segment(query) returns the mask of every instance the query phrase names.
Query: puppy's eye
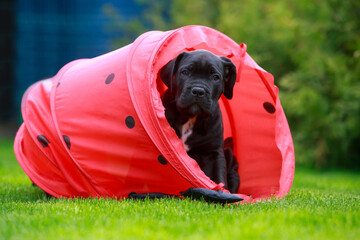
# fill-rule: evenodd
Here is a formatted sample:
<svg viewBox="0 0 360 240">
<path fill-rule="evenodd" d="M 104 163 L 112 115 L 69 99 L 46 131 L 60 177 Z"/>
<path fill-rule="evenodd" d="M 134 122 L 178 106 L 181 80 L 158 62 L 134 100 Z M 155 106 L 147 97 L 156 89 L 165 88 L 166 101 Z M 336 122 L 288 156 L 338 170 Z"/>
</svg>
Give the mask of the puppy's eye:
<svg viewBox="0 0 360 240">
<path fill-rule="evenodd" d="M 186 76 L 190 75 L 190 72 L 187 70 L 185 69 L 181 71 L 181 74 Z"/>
<path fill-rule="evenodd" d="M 220 80 L 220 76 L 218 74 L 214 74 L 213 76 L 212 74 L 212 79 L 216 81 L 219 80 Z"/>
</svg>

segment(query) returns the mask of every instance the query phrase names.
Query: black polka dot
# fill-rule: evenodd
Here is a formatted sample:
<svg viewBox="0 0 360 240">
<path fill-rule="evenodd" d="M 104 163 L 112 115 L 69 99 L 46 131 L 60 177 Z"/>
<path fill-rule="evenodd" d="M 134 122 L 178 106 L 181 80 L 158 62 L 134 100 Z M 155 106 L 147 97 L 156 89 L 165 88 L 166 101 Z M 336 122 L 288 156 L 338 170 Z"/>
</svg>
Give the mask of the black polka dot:
<svg viewBox="0 0 360 240">
<path fill-rule="evenodd" d="M 159 155 L 158 158 L 158 160 L 161 164 L 166 165 L 167 164 L 167 160 L 161 155 Z"/>
<path fill-rule="evenodd" d="M 70 150 L 71 146 L 70 138 L 68 136 L 64 135 L 63 134 L 63 138 L 69 150 Z"/>
<path fill-rule="evenodd" d="M 60 85 L 60 82 L 58 82 L 57 87 L 61 86 Z"/>
<path fill-rule="evenodd" d="M 106 78 L 105 82 L 106 84 L 110 84 L 114 79 L 115 75 L 116 74 L 112 73 Z"/>
<path fill-rule="evenodd" d="M 263 105 L 263 106 L 267 112 L 271 113 L 271 114 L 275 113 L 275 109 L 276 110 L 273 104 L 269 103 L 270 102 L 265 102 Z"/>
<path fill-rule="evenodd" d="M 135 124 L 135 121 L 133 117 L 132 116 L 128 116 L 127 118 L 126 116 L 125 122 L 127 127 L 130 129 L 134 128 Z"/>
<path fill-rule="evenodd" d="M 43 147 L 47 147 L 50 142 L 49 141 L 44 135 L 39 135 L 38 134 L 37 139 L 39 142 Z"/>
</svg>

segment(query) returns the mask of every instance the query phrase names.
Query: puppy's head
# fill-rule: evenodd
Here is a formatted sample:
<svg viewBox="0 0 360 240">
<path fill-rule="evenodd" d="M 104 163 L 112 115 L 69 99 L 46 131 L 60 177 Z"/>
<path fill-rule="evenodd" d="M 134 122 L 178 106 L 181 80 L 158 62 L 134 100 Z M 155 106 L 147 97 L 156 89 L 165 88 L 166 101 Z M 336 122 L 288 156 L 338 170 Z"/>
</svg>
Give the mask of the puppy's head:
<svg viewBox="0 0 360 240">
<path fill-rule="evenodd" d="M 217 56 L 206 50 L 198 50 L 190 52 L 183 52 L 164 66 L 161 70 L 160 75 L 162 80 L 170 90 L 175 99 L 178 110 L 182 113 L 191 116 L 200 115 L 207 116 L 211 116 L 215 109 L 218 100 L 223 93 L 226 98 L 231 99 L 233 94 L 233 89 L 236 79 L 236 68 L 229 58 Z"/>
</svg>

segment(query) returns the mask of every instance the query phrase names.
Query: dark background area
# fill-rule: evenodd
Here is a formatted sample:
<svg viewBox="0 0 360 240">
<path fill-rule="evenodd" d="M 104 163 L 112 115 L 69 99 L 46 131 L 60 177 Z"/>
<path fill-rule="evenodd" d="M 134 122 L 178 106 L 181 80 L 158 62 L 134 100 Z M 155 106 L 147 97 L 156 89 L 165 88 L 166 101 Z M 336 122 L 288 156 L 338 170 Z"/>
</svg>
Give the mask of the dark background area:
<svg viewBox="0 0 360 240">
<path fill-rule="evenodd" d="M 221 31 L 239 43 L 244 42 L 248 45 L 248 52 L 260 66 L 274 75 L 276 84 L 280 90 L 280 98 L 288 119 L 295 145 L 296 159 L 297 164 L 321 169 L 332 168 L 360 169 L 360 2 L 355 0 L 304 0 L 300 1 L 282 0 L 196 0 L 158 0 L 154 1 L 138 0 L 119 1 L 83 0 L 44 1 L 36 0 L 0 0 L 0 7 L 0 137 L 13 138 L 18 127 L 21 123 L 20 104 L 23 93 L 34 82 L 55 75 L 62 66 L 75 59 L 94 57 L 113 50 L 131 42 L 142 33 L 151 30 L 167 30 L 194 24 L 205 25 Z"/>
<path fill-rule="evenodd" d="M 1 2 L 0 9 L 0 30 L 1 28 L 0 37 L 0 71 L 1 75 L 0 102 L 0 107 L 1 111 L 0 116 L 0 121 L 6 121 L 12 117 L 13 105 L 12 101 L 11 101 L 13 94 L 14 76 L 14 72 L 12 71 L 12 67 L 14 63 L 14 45 L 15 25 L 14 20 L 13 2 L 9 0 L 5 0 Z"/>
</svg>

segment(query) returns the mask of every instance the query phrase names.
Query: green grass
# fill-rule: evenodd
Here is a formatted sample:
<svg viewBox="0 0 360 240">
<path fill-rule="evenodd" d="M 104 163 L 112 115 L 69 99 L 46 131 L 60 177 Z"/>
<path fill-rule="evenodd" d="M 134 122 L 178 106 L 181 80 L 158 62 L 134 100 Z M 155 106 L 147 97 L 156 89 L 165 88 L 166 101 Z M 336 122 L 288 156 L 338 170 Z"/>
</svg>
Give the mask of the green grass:
<svg viewBox="0 0 360 240">
<path fill-rule="evenodd" d="M 252 204 L 225 206 L 208 204 L 197 201 L 173 199 L 137 201 L 133 200 L 118 201 L 111 199 L 48 199 L 42 191 L 32 186 L 30 182 L 17 163 L 12 150 L 12 142 L 7 140 L 0 140 L 0 239 L 157 239 L 338 239 L 359 239 L 360 233 L 360 173 L 335 170 L 324 172 L 298 168 L 295 177 L 294 184 L 290 192 L 284 199 L 268 201 Z"/>
</svg>

